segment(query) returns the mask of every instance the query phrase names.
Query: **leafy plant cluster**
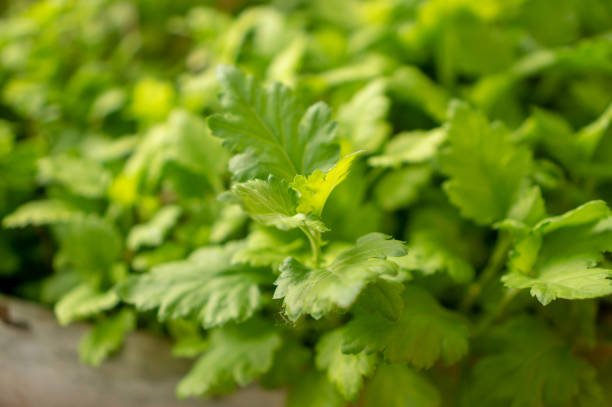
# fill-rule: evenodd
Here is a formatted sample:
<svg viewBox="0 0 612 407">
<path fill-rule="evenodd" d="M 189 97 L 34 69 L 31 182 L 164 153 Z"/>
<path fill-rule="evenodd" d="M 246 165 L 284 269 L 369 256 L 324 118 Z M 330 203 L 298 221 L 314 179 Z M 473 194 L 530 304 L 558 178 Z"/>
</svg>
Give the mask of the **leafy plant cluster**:
<svg viewBox="0 0 612 407">
<path fill-rule="evenodd" d="M 93 322 L 79 349 L 83 362 L 98 366 L 138 327 L 171 336 L 176 356 L 196 359 L 192 369 L 177 386 L 178 397 L 215 396 L 256 381 L 265 388 L 287 388 L 287 406 L 343 406 L 351 402 L 366 406 L 604 406 L 612 403 L 612 212 L 612 3 L 606 0 L 298 0 L 270 2 L 43 0 L 5 3 L 0 28 L 0 216 L 0 274 L 2 291 L 52 305 L 60 325 L 83 319 Z"/>
</svg>

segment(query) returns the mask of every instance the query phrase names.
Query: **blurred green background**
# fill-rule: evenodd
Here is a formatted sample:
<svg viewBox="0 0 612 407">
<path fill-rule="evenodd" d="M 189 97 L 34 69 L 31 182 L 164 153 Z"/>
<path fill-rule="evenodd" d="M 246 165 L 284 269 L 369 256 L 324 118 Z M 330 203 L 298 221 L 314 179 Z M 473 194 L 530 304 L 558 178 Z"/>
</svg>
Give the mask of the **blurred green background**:
<svg viewBox="0 0 612 407">
<path fill-rule="evenodd" d="M 323 100 L 330 104 L 338 123 L 343 154 L 360 149 L 375 157 L 368 164 L 361 162 L 332 198 L 325 213 L 329 240 L 348 243 L 368 232 L 381 230 L 417 244 L 419 237 L 408 232 L 433 224 L 454 240 L 452 249 L 462 257 L 455 271 L 459 280 L 473 276 L 472 265 L 482 265 L 491 242 L 486 231 L 460 220 L 439 189 L 440 178 L 430 166 L 404 165 L 412 159 L 391 154 L 406 142 L 405 133 L 426 138 L 446 120 L 448 101 L 463 98 L 512 130 L 513 140 L 529 145 L 537 154 L 535 179 L 545 192 L 551 213 L 560 213 L 597 196 L 612 202 L 612 139 L 607 128 L 612 112 L 606 110 L 612 99 L 612 0 L 280 0 L 276 1 L 106 0 L 4 0 L 0 5 L 0 219 L 27 202 L 31 205 L 11 218 L 10 226 L 33 224 L 35 228 L 0 229 L 0 291 L 50 304 L 80 295 L 100 301 L 95 313 L 69 309 L 60 317 L 61 322 L 93 317 L 99 321 L 119 301 L 107 293 L 130 274 L 144 272 L 156 264 L 183 258 L 195 248 L 244 237 L 251 226 L 239 208 L 215 200 L 228 184 L 228 155 L 209 133 L 204 117 L 219 110 L 215 66 L 232 63 L 265 82 L 281 81 L 293 87 L 305 104 Z M 599 118 L 602 132 L 586 158 L 576 152 L 571 142 L 575 131 Z M 263 259 L 266 249 L 293 250 L 292 242 L 260 230 L 269 246 L 253 248 Z M 192 339 L 193 326 L 160 327 L 149 320 L 149 328 Z M 84 359 L 97 365 L 107 353 L 85 354 Z"/>
</svg>

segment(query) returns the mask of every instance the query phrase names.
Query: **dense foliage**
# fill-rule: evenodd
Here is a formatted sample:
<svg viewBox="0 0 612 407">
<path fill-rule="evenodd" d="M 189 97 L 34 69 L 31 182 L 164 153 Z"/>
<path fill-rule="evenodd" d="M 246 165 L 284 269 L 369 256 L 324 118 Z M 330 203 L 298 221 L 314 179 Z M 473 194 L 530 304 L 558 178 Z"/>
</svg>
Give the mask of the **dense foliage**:
<svg viewBox="0 0 612 407">
<path fill-rule="evenodd" d="M 0 32 L 0 218 L 0 282 L 2 291 L 52 305 L 61 325 L 82 319 L 93 322 L 79 349 L 82 361 L 96 366 L 120 348 L 124 337 L 137 327 L 172 337 L 176 356 L 194 358 L 193 368 L 177 387 L 178 397 L 220 395 L 255 381 L 267 388 L 288 388 L 288 406 L 342 406 L 354 401 L 364 406 L 590 407 L 612 403 L 612 181 L 612 2 L 605 0 L 300 0 L 249 3 L 240 1 L 43 0 L 4 2 Z"/>
</svg>

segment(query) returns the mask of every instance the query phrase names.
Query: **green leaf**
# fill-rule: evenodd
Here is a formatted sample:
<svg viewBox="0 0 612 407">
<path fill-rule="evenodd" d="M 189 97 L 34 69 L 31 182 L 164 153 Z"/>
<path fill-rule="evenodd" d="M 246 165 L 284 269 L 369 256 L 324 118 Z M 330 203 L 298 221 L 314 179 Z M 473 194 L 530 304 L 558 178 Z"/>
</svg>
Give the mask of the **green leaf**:
<svg viewBox="0 0 612 407">
<path fill-rule="evenodd" d="M 389 83 L 389 90 L 400 98 L 405 100 L 419 107 L 433 118 L 439 122 L 445 121 L 447 117 L 447 108 L 450 101 L 450 97 L 446 90 L 434 82 L 417 68 L 413 66 L 405 66 L 396 70 Z"/>
<path fill-rule="evenodd" d="M 90 198 L 99 198 L 104 197 L 111 180 L 111 174 L 97 163 L 86 159 L 72 156 L 65 154 L 44 157 L 38 163 L 38 180 L 44 184 L 53 183 L 57 183 L 62 185 L 75 194 L 84 196 Z"/>
<path fill-rule="evenodd" d="M 440 158 L 441 169 L 451 178 L 442 185 L 451 202 L 459 208 L 462 215 L 484 225 L 500 220 L 506 217 L 515 200 L 525 177 L 529 174 L 531 167 L 531 158 L 529 152 L 512 144 L 509 139 L 507 130 L 497 125 L 491 126 L 483 114 L 473 110 L 466 103 L 454 102 L 451 109 L 448 131 L 449 148 Z"/>
<path fill-rule="evenodd" d="M 390 102 L 389 98 L 385 96 L 386 84 L 384 80 L 377 80 L 370 83 L 360 90 L 345 104 L 341 105 L 338 111 L 337 119 L 339 124 L 339 133 L 351 142 L 353 150 L 362 150 L 370 152 L 377 151 L 382 143 L 386 140 L 391 130 L 389 124 L 384 120 L 390 107 Z"/>
<path fill-rule="evenodd" d="M 393 321 L 397 321 L 400 317 L 404 308 L 404 301 L 402 295 L 404 288 L 403 282 L 391 281 L 380 279 L 364 289 L 358 299 L 358 306 L 362 307 L 369 312 L 373 313 L 378 312 L 386 318 Z"/>
<path fill-rule="evenodd" d="M 287 401 L 287 407 L 342 407 L 346 405 L 346 402 L 334 383 L 330 382 L 326 375 L 318 372 L 310 372 L 301 376 L 299 381 L 290 390 Z"/>
<path fill-rule="evenodd" d="M 140 79 L 133 88 L 132 102 L 130 110 L 134 116 L 144 122 L 156 122 L 164 119 L 172 108 L 175 96 L 174 88 L 170 82 L 155 79 L 150 77 Z"/>
<path fill-rule="evenodd" d="M 56 200 L 29 201 L 3 220 L 4 227 L 18 227 L 52 225 L 60 246 L 60 250 L 55 257 L 56 267 L 72 267 L 83 274 L 94 272 L 104 273 L 110 269 L 113 262 L 116 261 L 121 251 L 122 239 L 114 225 L 94 214 L 84 212 L 62 201 Z"/>
<path fill-rule="evenodd" d="M 508 215 L 508 219 L 521 222 L 528 226 L 532 226 L 544 218 L 547 214 L 545 205 L 540 188 L 539 186 L 531 186 L 533 187 L 526 188 L 510 209 Z"/>
<path fill-rule="evenodd" d="M 82 362 L 93 366 L 97 366 L 109 356 L 120 348 L 126 335 L 136 327 L 136 317 L 133 311 L 125 309 L 117 314 L 100 320 L 81 340 L 79 344 L 79 354 Z"/>
<path fill-rule="evenodd" d="M 83 217 L 84 213 L 73 207 L 61 201 L 53 200 L 42 200 L 40 201 L 31 201 L 21 206 L 11 214 L 3 219 L 3 225 L 8 228 L 14 228 L 30 226 L 39 226 L 52 224 L 66 222 Z"/>
<path fill-rule="evenodd" d="M 345 179 L 350 170 L 352 163 L 359 153 L 354 153 L 344 157 L 337 162 L 334 167 L 324 173 L 317 169 L 313 173 L 306 177 L 302 175 L 297 175 L 290 186 L 299 194 L 297 211 L 304 214 L 312 213 L 320 217 L 327 200 L 333 189 Z"/>
<path fill-rule="evenodd" d="M 304 241 L 301 237 L 294 234 L 283 232 L 272 228 L 256 227 L 248 234 L 245 247 L 237 251 L 232 260 L 235 263 L 247 263 L 254 267 L 265 266 L 277 266 L 286 258 L 297 251 L 303 250 L 305 246 Z"/>
<path fill-rule="evenodd" d="M 122 249 L 122 239 L 116 227 L 109 222 L 92 215 L 87 215 L 86 217 L 78 218 L 66 223 L 54 225 L 54 231 L 61 248 L 54 259 L 56 267 L 65 268 L 73 268 L 86 277 L 101 278 L 107 277 L 110 273 L 114 263 L 118 260 Z"/>
<path fill-rule="evenodd" d="M 237 180 L 273 175 L 290 183 L 297 174 L 308 175 L 317 169 L 326 170 L 336 161 L 338 147 L 334 144 L 335 132 L 335 125 L 329 121 L 331 110 L 323 103 L 315 104 L 306 111 L 299 107 L 297 102 L 291 91 L 280 83 L 274 83 L 266 90 L 258 84 L 253 77 L 247 76 L 234 67 L 218 66 L 217 75 L 223 91 L 221 101 L 225 113 L 212 116 L 209 120 L 209 125 L 214 135 L 223 139 L 225 145 L 235 155 L 230 166 Z"/>
<path fill-rule="evenodd" d="M 509 287 L 519 289 L 529 288 L 532 295 L 545 305 L 557 298 L 572 299 L 580 299 L 600 297 L 612 293 L 612 270 L 603 266 L 604 260 L 603 253 L 612 249 L 612 219 L 609 209 L 604 201 L 592 201 L 562 215 L 543 219 L 516 240 L 509 262 L 509 273 L 502 277 L 504 284 Z"/>
<path fill-rule="evenodd" d="M 305 36 L 299 35 L 271 61 L 268 67 L 266 75 L 268 79 L 285 83 L 291 86 L 295 85 L 296 78 L 307 47 L 307 41 Z"/>
<path fill-rule="evenodd" d="M 508 287 L 519 289 L 529 288 L 531 295 L 536 297 L 544 306 L 556 298 L 571 299 L 578 299 L 595 298 L 612 294 L 612 270 L 603 268 L 592 267 L 589 260 L 575 259 L 577 260 L 565 261 L 558 265 L 551 265 L 541 268 L 537 278 L 532 278 L 519 273 L 511 273 L 503 277 L 504 284 Z"/>
<path fill-rule="evenodd" d="M 328 379 L 337 386 L 342 395 L 349 400 L 355 401 L 363 384 L 363 378 L 369 376 L 374 372 L 376 361 L 376 357 L 365 352 L 354 354 L 344 354 L 342 351 L 343 335 L 342 328 L 323 335 L 317 344 L 315 361 L 317 368 L 326 371 Z"/>
<path fill-rule="evenodd" d="M 134 226 L 131 230 L 127 238 L 127 246 L 132 250 L 137 250 L 144 246 L 159 246 L 163 241 L 165 236 L 168 232 L 177 222 L 182 212 L 181 207 L 174 205 L 170 205 L 163 208 L 156 213 L 153 218 L 146 223 Z"/>
<path fill-rule="evenodd" d="M 610 123 L 612 119 L 612 103 L 602 114 L 602 115 L 593 122 L 578 131 L 576 138 L 577 138 L 576 142 L 584 153 L 586 157 L 591 158 L 595 152 L 600 142 L 605 135 L 610 126 Z"/>
<path fill-rule="evenodd" d="M 399 267 L 385 258 L 400 256 L 406 253 L 403 243 L 380 233 L 372 233 L 359 238 L 355 246 L 340 253 L 330 265 L 319 268 L 309 268 L 293 258 L 287 258 L 283 264 L 279 267 L 280 275 L 275 283 L 277 287 L 273 297 L 277 299 L 282 298 L 285 311 L 288 317 L 293 321 L 297 320 L 302 314 L 308 314 L 317 320 L 335 307 L 348 308 L 367 285 L 378 278 L 401 279 L 402 275 L 397 271 Z"/>
<path fill-rule="evenodd" d="M 232 264 L 231 260 L 239 245 L 228 245 L 224 247 L 211 246 L 197 250 L 186 260 L 167 263 L 154 267 L 148 274 L 131 277 L 120 288 L 120 294 L 123 300 L 133 304 L 140 310 L 158 309 L 158 318 L 162 320 L 193 316 L 206 328 L 224 324 L 230 320 L 243 321 L 251 317 L 261 303 L 261 296 L 258 284 L 271 280 L 270 272 L 265 269 L 251 268 L 241 264 Z"/>
<path fill-rule="evenodd" d="M 438 153 L 439 148 L 446 139 L 446 131 L 442 128 L 437 128 L 427 131 L 422 131 L 418 130 L 409 132 L 404 132 L 399 134 L 390 140 L 386 145 L 382 154 L 373 157 L 369 159 L 368 163 L 373 166 L 390 167 L 398 167 L 403 164 L 420 163 L 429 161 L 435 157 Z"/>
<path fill-rule="evenodd" d="M 563 164 L 568 171 L 578 173 L 588 171 L 588 163 L 592 158 L 596 150 L 609 128 L 612 115 L 612 106 L 610 106 L 595 120 L 576 132 L 564 117 L 556 113 L 537 108 L 533 111 L 532 115 L 521 128 L 521 136 L 526 139 L 540 144 L 554 157 Z"/>
<path fill-rule="evenodd" d="M 562 228 L 576 226 L 600 220 L 611 215 L 610 209 L 604 201 L 597 200 L 588 202 L 580 206 L 561 215 L 545 219 L 539 222 L 534 228 L 534 230 L 545 234 Z"/>
<path fill-rule="evenodd" d="M 384 210 L 393 211 L 406 207 L 414 203 L 418 199 L 423 188 L 428 185 L 431 177 L 431 168 L 428 166 L 411 166 L 404 168 L 390 171 L 383 175 L 376 185 L 374 192 L 377 201 Z"/>
<path fill-rule="evenodd" d="M 271 368 L 276 350 L 281 346 L 281 336 L 267 324 L 258 320 L 252 320 L 244 324 L 214 329 L 210 335 L 210 346 L 204 355 L 199 358 L 191 370 L 180 382 L 177 389 L 177 394 L 179 398 L 226 393 L 238 386 L 245 386 Z"/>
<path fill-rule="evenodd" d="M 412 219 L 407 228 L 409 232 L 408 251 L 407 255 L 393 260 L 403 269 L 411 271 L 419 271 L 427 276 L 436 273 L 445 273 L 457 283 L 465 283 L 472 280 L 475 273 L 473 263 L 480 248 L 481 235 L 469 224 L 463 221 L 452 207 L 428 205 L 414 212 Z"/>
<path fill-rule="evenodd" d="M 213 243 L 219 243 L 224 241 L 240 232 L 240 231 L 248 219 L 248 215 L 243 211 L 240 205 L 235 204 L 233 205 L 225 205 L 217 216 L 211 228 L 210 235 L 210 241 Z"/>
<path fill-rule="evenodd" d="M 134 184 L 133 188 L 139 191 L 149 192 L 157 188 L 164 177 L 165 172 L 173 165 L 190 175 L 200 177 L 216 191 L 220 191 L 222 187 L 221 175 L 225 172 L 229 155 L 222 147 L 217 139 L 211 135 L 205 121 L 198 117 L 180 109 L 174 109 L 166 121 L 151 128 L 143 137 L 136 150 L 125 164 L 122 176 Z M 175 175 L 176 183 L 180 183 L 185 176 Z M 129 199 L 122 199 L 130 203 Z"/>
<path fill-rule="evenodd" d="M 365 389 L 363 399 L 363 407 L 376 407 L 380 406 L 391 407 L 437 407 L 441 405 L 441 397 L 437 388 L 426 378 L 408 367 L 400 365 L 389 365 L 385 364 L 378 367 L 375 375 Z"/>
<path fill-rule="evenodd" d="M 224 195 L 222 199 L 236 200 L 249 215 L 256 221 L 267 226 L 273 226 L 282 230 L 307 227 L 307 228 L 321 232 L 328 230 L 321 221 L 302 213 L 296 213 L 297 199 L 295 193 L 283 180 L 270 176 L 267 181 L 256 179 L 241 183 L 234 184 L 229 195 Z"/>
<path fill-rule="evenodd" d="M 468 406 L 476 405 L 485 407 L 514 406 L 536 407 L 543 406 L 567 406 L 588 407 L 602 405 L 601 390 L 595 378 L 595 370 L 584 360 L 573 355 L 569 346 L 554 332 L 547 327 L 544 321 L 532 317 L 522 316 L 509 321 L 487 333 L 488 352 L 475 364 L 472 377 L 466 388 L 467 392 L 463 405 Z"/>
<path fill-rule="evenodd" d="M 419 368 L 429 368 L 441 357 L 447 364 L 453 364 L 463 357 L 468 351 L 468 327 L 459 314 L 446 310 L 425 290 L 416 286 L 409 286 L 404 290 L 403 297 L 404 305 L 400 318 L 396 321 L 385 319 L 376 314 L 370 313 L 358 313 L 344 328 L 343 351 L 353 353 L 368 352 L 381 352 L 386 360 L 392 363 L 410 363 Z"/>
<path fill-rule="evenodd" d="M 60 325 L 66 325 L 77 319 L 87 318 L 114 307 L 119 303 L 119 297 L 114 290 L 103 292 L 88 283 L 83 283 L 70 291 L 65 295 L 56 303 L 54 311 Z"/>
</svg>

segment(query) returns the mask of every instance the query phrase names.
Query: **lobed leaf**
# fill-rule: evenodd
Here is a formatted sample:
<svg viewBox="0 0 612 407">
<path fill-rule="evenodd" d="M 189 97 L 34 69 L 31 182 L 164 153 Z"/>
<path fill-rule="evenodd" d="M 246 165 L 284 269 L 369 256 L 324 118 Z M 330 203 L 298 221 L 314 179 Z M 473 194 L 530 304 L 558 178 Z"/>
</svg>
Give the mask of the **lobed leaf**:
<svg viewBox="0 0 612 407">
<path fill-rule="evenodd" d="M 309 174 L 316 170 L 326 170 L 336 161 L 338 148 L 334 141 L 335 135 L 335 126 L 330 120 L 330 110 L 324 103 L 317 103 L 305 111 L 301 108 L 290 90 L 278 82 L 265 89 L 251 77 L 232 67 L 222 65 L 217 68 L 217 76 L 223 92 L 221 97 L 224 113 L 211 116 L 209 125 L 214 135 L 223 139 L 225 146 L 235 155 L 230 166 L 236 179 L 241 180 L 272 175 L 291 183 L 296 174 Z"/>
<path fill-rule="evenodd" d="M 278 299 L 282 298 L 285 312 L 289 318 L 294 321 L 304 314 L 308 314 L 317 320 L 335 307 L 346 308 L 352 304 L 363 289 L 378 278 L 402 279 L 397 266 L 385 258 L 401 256 L 406 252 L 403 243 L 380 233 L 372 233 L 358 239 L 356 245 L 342 252 L 327 266 L 316 268 L 311 268 L 290 257 L 285 260 L 279 268 L 280 274 L 275 283 L 276 287 L 274 298 Z"/>
<path fill-rule="evenodd" d="M 227 326 L 213 330 L 210 335 L 210 344 L 208 349 L 197 361 L 191 370 L 180 382 L 177 389 L 178 398 L 192 397 L 225 393 L 232 390 L 237 386 L 245 386 L 272 367 L 275 352 L 281 345 L 281 337 L 272 327 L 260 320 L 253 320 L 238 326 Z"/>
<path fill-rule="evenodd" d="M 243 321 L 251 317 L 255 311 L 261 304 L 260 284 L 270 280 L 270 273 L 267 269 L 251 268 L 242 264 L 232 264 L 232 257 L 238 248 L 235 244 L 222 247 L 208 247 L 197 250 L 186 260 L 167 263 L 154 267 L 148 274 L 130 277 L 120 288 L 120 294 L 123 300 L 134 305 L 141 310 L 158 309 L 158 318 L 162 320 L 193 316 L 206 328 L 224 324 L 230 321 Z"/>
</svg>

